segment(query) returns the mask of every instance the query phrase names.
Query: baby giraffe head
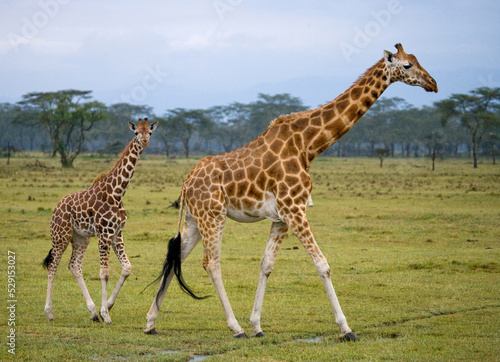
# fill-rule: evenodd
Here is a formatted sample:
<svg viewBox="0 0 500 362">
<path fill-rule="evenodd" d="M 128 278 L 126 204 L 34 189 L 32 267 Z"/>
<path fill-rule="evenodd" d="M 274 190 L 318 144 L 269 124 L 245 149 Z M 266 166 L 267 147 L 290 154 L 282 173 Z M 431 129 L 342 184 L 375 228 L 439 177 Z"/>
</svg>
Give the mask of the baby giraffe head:
<svg viewBox="0 0 500 362">
<path fill-rule="evenodd" d="M 129 121 L 129 128 L 135 133 L 136 137 L 136 141 L 144 148 L 148 146 L 150 137 L 152 133 L 157 127 L 157 122 L 154 122 L 150 125 L 148 125 L 148 120 L 149 119 L 145 118 L 143 123 L 142 119 L 139 119 L 137 126 L 133 123 Z"/>
<path fill-rule="evenodd" d="M 422 87 L 428 92 L 438 92 L 437 83 L 419 63 L 417 59 L 414 55 L 405 53 L 402 45 L 398 43 L 395 46 L 398 51 L 394 54 L 386 50 L 384 52 L 384 57 L 386 65 L 388 66 L 391 82 L 401 81 L 409 85 Z"/>
</svg>

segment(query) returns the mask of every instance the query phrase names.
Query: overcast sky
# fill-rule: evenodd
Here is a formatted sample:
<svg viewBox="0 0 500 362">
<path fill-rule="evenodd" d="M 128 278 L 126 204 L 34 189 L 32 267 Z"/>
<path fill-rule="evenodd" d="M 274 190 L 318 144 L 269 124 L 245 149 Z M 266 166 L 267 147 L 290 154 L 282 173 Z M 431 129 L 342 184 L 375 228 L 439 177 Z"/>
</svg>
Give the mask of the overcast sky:
<svg viewBox="0 0 500 362">
<path fill-rule="evenodd" d="M 494 0 L 416 1 L 248 0 L 156 0 L 142 1 L 120 0 L 0 0 L 0 101 L 18 102 L 24 94 L 34 91 L 55 91 L 65 89 L 92 90 L 94 98 L 107 104 L 122 102 L 151 105 L 159 116 L 172 107 L 199 108 L 228 104 L 234 101 L 247 102 L 255 100 L 258 93 L 289 93 L 302 99 L 305 105 L 314 107 L 331 100 L 346 89 L 368 68 L 381 58 L 384 49 L 395 51 L 394 44 L 401 41 L 407 53 L 412 53 L 436 80 L 439 87 L 439 94 L 427 93 L 422 89 L 401 84 L 392 85 L 383 96 L 398 96 L 417 106 L 429 105 L 454 93 L 464 93 L 481 86 L 500 87 L 500 2 Z"/>
</svg>

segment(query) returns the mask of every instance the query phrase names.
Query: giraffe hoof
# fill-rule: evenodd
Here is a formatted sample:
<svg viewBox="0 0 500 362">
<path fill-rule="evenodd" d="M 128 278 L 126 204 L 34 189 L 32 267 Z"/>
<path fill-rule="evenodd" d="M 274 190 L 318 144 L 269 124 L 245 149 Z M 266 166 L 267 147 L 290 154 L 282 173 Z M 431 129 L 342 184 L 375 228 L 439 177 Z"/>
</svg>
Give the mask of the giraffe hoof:
<svg viewBox="0 0 500 362">
<path fill-rule="evenodd" d="M 147 330 L 143 332 L 146 334 L 152 335 L 156 335 L 159 333 L 155 330 L 157 329 L 150 329 L 152 330 Z"/>
<path fill-rule="evenodd" d="M 352 333 L 354 332 L 350 332 L 340 337 L 341 342 L 353 342 L 360 339 L 359 338 L 356 334 Z"/>
<path fill-rule="evenodd" d="M 100 320 L 98 316 L 93 316 L 95 317 L 91 317 L 90 320 L 94 322 L 100 322 Z"/>
<path fill-rule="evenodd" d="M 265 335 L 262 331 L 256 334 L 252 335 L 252 337 L 265 337 Z"/>
<path fill-rule="evenodd" d="M 235 335 L 234 334 L 234 338 L 248 338 L 247 334 L 245 332 Z"/>
<path fill-rule="evenodd" d="M 99 312 L 99 314 L 104 323 L 110 325 L 112 324 L 112 322 L 108 314 L 107 318 L 104 317 L 102 313 L 103 312 Z"/>
<path fill-rule="evenodd" d="M 49 321 L 53 321 L 54 320 L 54 316 L 51 310 L 46 310 L 45 312 L 47 317 Z"/>
</svg>

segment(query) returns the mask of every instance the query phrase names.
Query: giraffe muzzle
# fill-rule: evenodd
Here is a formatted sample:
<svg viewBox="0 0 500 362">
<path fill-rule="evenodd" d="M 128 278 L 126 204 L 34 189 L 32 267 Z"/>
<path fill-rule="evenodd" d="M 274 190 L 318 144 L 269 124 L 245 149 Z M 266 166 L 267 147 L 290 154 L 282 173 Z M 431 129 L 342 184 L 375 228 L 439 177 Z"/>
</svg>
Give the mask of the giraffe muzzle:
<svg viewBox="0 0 500 362">
<path fill-rule="evenodd" d="M 433 92 L 438 93 L 438 87 L 436 81 L 433 79 L 435 78 L 430 77 L 430 80 L 428 81 L 426 86 L 424 86 L 424 89 L 428 92 Z"/>
</svg>

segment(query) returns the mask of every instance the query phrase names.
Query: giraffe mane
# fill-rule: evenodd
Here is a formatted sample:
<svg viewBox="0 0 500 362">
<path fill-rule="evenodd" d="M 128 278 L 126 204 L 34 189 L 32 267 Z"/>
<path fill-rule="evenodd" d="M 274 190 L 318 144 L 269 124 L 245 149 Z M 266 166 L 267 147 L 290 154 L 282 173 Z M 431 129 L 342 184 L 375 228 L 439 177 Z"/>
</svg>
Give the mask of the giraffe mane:
<svg viewBox="0 0 500 362">
<path fill-rule="evenodd" d="M 288 114 L 286 115 L 281 115 L 270 122 L 269 128 L 275 125 L 277 125 L 290 122 L 297 119 L 302 115 L 306 113 L 311 113 L 315 110 L 306 110 L 306 111 Z M 360 81 L 370 74 L 372 74 L 374 70 L 380 68 L 381 64 L 384 60 L 383 57 L 382 59 L 369 68 L 361 75 L 359 77 L 352 85 L 359 85 Z M 332 101 L 331 103 L 335 102 L 338 97 Z M 339 97 L 343 95 L 341 94 Z"/>
<path fill-rule="evenodd" d="M 104 179 L 108 176 L 108 173 L 106 172 L 101 172 L 98 176 L 97 175 L 93 181 L 93 185 L 99 182 Z"/>
<path fill-rule="evenodd" d="M 358 79 L 352 84 L 359 84 L 360 81 L 370 74 L 373 73 L 374 70 L 380 68 L 381 64 L 384 60 L 383 58 L 377 62 L 372 66 L 366 70 L 363 74 L 358 77 Z"/>
<path fill-rule="evenodd" d="M 129 149 L 134 139 L 122 150 L 118 159 L 115 163 L 109 170 L 105 172 L 101 172 L 93 181 L 93 185 L 105 179 L 112 174 L 114 170 L 118 167 L 125 154 Z"/>
<path fill-rule="evenodd" d="M 270 127 L 281 124 L 286 123 L 287 123 L 296 119 L 297 119 L 297 117 L 301 112 L 296 113 L 296 112 L 285 115 L 281 115 L 276 118 L 273 120 L 271 122 L 269 126 Z"/>
</svg>

